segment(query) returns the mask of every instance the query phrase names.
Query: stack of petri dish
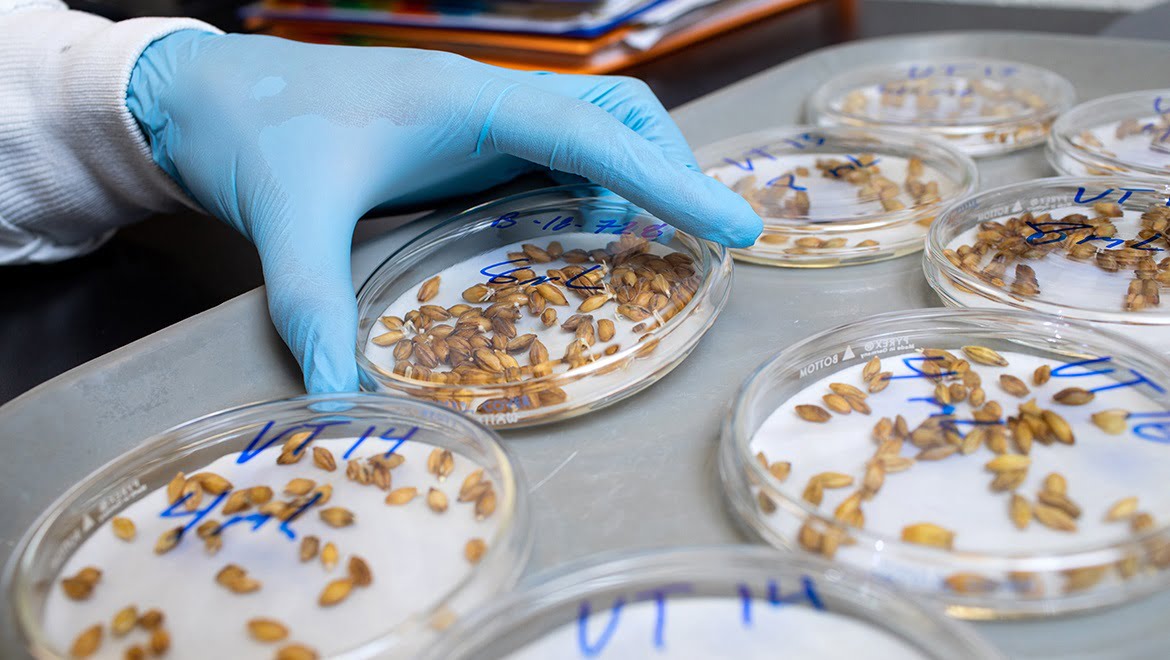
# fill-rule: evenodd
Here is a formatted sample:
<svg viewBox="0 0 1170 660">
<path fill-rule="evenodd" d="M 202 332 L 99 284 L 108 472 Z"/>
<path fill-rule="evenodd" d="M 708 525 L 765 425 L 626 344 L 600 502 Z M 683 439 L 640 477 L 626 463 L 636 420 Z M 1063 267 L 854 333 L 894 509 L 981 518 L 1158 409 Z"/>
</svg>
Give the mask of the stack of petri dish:
<svg viewBox="0 0 1170 660">
<path fill-rule="evenodd" d="M 773 129 L 740 136 L 701 148 L 696 155 L 704 171 L 745 197 L 764 220 L 764 232 L 752 247 L 730 251 L 736 259 L 768 265 L 817 268 L 852 265 L 893 258 L 921 250 L 928 229 L 940 207 L 975 191 L 978 171 L 970 157 L 933 140 L 890 131 L 852 128 L 821 128 L 804 126 Z"/>
<path fill-rule="evenodd" d="M 1056 117 L 1073 105 L 1075 94 L 1072 84 L 1054 72 L 1027 64 L 983 58 L 897 62 L 855 69 L 831 79 L 815 91 L 809 100 L 807 109 L 810 119 L 820 125 L 887 128 L 937 136 L 971 156 L 1000 155 L 1043 143 Z"/>
</svg>

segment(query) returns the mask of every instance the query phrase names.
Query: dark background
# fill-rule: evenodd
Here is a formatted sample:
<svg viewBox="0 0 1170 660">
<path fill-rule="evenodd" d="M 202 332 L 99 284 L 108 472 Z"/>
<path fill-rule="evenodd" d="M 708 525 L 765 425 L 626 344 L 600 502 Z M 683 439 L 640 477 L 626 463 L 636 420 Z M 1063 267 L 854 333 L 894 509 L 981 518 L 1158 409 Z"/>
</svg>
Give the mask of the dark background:
<svg viewBox="0 0 1170 660">
<path fill-rule="evenodd" d="M 123 230 L 95 253 L 62 264 L 0 267 L 0 310 L 0 404 L 62 372 L 214 306 L 262 284 L 258 259 L 247 241 L 218 221 L 191 213 L 157 216 Z M 872 0 L 859 2 L 859 13 L 853 29 L 841 28 L 831 5 L 807 5 L 622 72 L 645 80 L 669 109 L 799 55 L 851 39 L 940 30 L 1006 29 L 1086 34 L 1097 33 L 1123 14 L 1100 12 Z M 119 3 L 71 2 L 71 7 L 119 19 L 139 15 L 186 15 L 200 18 L 229 31 L 238 29 L 234 1 L 166 2 L 162 0 L 131 0 Z"/>
</svg>

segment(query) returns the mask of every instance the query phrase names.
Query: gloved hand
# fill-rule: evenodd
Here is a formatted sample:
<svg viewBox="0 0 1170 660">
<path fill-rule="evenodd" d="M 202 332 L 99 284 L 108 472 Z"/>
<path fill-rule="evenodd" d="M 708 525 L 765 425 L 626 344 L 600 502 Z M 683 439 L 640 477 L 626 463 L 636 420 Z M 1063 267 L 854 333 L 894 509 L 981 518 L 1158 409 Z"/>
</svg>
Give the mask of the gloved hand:
<svg viewBox="0 0 1170 660">
<path fill-rule="evenodd" d="M 253 242 L 261 257 L 271 319 L 301 365 L 309 392 L 347 391 L 358 389 L 355 355 L 357 313 L 350 268 L 351 239 L 358 218 L 375 207 L 390 210 L 483 190 L 539 167 L 579 175 L 612 190 L 686 232 L 732 246 L 751 245 L 763 226 L 748 203 L 719 183 L 699 173 L 683 136 L 643 83 L 625 78 L 522 73 L 480 64 L 455 55 L 420 50 L 309 45 L 270 37 L 180 31 L 157 41 L 145 50 L 132 72 L 126 104 L 148 136 L 155 161 L 208 212 L 233 226 Z"/>
</svg>

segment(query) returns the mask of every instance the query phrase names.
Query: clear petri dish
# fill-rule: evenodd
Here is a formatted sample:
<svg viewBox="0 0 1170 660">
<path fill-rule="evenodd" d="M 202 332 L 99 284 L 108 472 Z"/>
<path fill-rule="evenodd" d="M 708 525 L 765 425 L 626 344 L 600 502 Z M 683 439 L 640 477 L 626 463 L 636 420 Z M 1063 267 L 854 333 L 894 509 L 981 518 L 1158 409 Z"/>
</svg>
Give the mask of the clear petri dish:
<svg viewBox="0 0 1170 660">
<path fill-rule="evenodd" d="M 970 629 L 901 594 L 884 581 L 810 557 L 787 556 L 760 546 L 726 546 L 651 551 L 580 562 L 536 577 L 527 589 L 514 592 L 456 627 L 423 657 L 430 660 L 562 658 L 575 657 L 618 658 L 775 658 L 779 649 L 788 657 L 903 659 L 913 658 L 986 659 L 1003 657 Z"/>
<path fill-rule="evenodd" d="M 612 404 L 653 384 L 687 356 L 724 307 L 731 284 L 731 261 L 723 247 L 682 233 L 624 200 L 594 186 L 562 186 L 514 196 L 469 209 L 416 238 L 388 258 L 358 291 L 359 323 L 356 356 L 364 389 L 402 393 L 448 406 L 494 427 L 519 427 L 568 418 Z"/>
<path fill-rule="evenodd" d="M 1108 178 L 1087 177 L 1039 179 L 982 192 L 944 210 L 931 228 L 923 266 L 928 280 L 947 306 L 1017 308 L 1086 321 L 1139 340 L 1162 352 L 1170 352 L 1170 303 L 1162 303 L 1159 291 L 1170 284 L 1170 263 L 1167 238 L 1170 233 L 1170 188 L 1165 184 Z"/>
<path fill-rule="evenodd" d="M 977 620 L 1050 616 L 1108 606 L 1148 595 L 1170 585 L 1170 495 L 1163 485 L 1170 466 L 1170 362 L 1128 339 L 1077 323 L 1016 311 L 931 309 L 878 315 L 823 332 L 783 351 L 757 369 L 741 389 L 725 424 L 720 453 L 720 471 L 732 508 L 745 527 L 773 545 L 831 558 L 835 563 L 864 570 L 935 602 L 953 616 Z"/>
<path fill-rule="evenodd" d="M 170 658 L 267 658 L 284 645 L 302 645 L 323 657 L 412 657 L 454 620 L 513 586 L 527 559 L 531 535 L 524 479 L 495 434 L 465 417 L 431 404 L 373 394 L 313 395 L 226 410 L 172 428 L 105 465 L 70 489 L 40 517 L 22 540 L 5 570 L 5 592 L 27 651 L 37 658 L 73 657 L 121 658 L 134 647 Z"/>
<path fill-rule="evenodd" d="M 967 59 L 935 59 L 881 64 L 850 71 L 831 79 L 815 91 L 808 101 L 808 114 L 817 124 L 891 128 L 935 135 L 971 156 L 986 156 L 1007 153 L 1042 143 L 1057 116 L 1072 106 L 1075 96 L 1074 88 L 1066 79 L 1046 69 L 1022 63 L 980 58 Z"/>
<path fill-rule="evenodd" d="M 704 171 L 745 197 L 764 221 L 764 232 L 751 248 L 730 250 L 735 258 L 750 262 L 789 267 L 837 267 L 889 259 L 922 250 L 927 229 L 941 206 L 973 192 L 977 185 L 977 167 L 969 157 L 932 139 L 882 130 L 796 126 L 742 135 L 701 148 L 696 154 Z"/>
<path fill-rule="evenodd" d="M 1147 90 L 1108 96 L 1081 104 L 1061 115 L 1054 124 L 1048 140 L 1047 154 L 1050 162 L 1059 173 L 1070 176 L 1104 176 L 1170 179 L 1170 90 Z"/>
</svg>

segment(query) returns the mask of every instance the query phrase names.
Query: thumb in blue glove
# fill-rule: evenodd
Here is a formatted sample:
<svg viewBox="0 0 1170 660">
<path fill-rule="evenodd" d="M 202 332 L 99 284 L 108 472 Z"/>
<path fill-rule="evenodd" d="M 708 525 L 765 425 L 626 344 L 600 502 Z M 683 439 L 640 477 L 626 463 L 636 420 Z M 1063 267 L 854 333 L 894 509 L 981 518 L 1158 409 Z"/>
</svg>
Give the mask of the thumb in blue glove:
<svg viewBox="0 0 1170 660">
<path fill-rule="evenodd" d="M 488 66 L 443 52 L 311 45 L 263 36 L 218 35 L 185 30 L 156 41 L 143 52 L 132 73 L 126 104 L 149 138 L 154 160 L 206 210 L 236 228 L 254 243 L 262 260 L 271 320 L 300 363 L 309 392 L 350 391 L 359 387 L 354 353 L 357 314 L 350 269 L 351 240 L 356 221 L 370 209 L 393 210 L 484 190 L 526 172 L 543 169 L 581 176 L 607 188 L 691 234 L 733 246 L 750 246 L 763 226 L 747 202 L 721 184 L 699 173 L 687 144 L 661 105 L 641 82 L 625 78 L 524 73 Z"/>
</svg>

